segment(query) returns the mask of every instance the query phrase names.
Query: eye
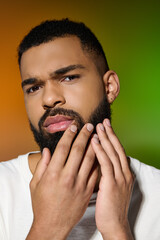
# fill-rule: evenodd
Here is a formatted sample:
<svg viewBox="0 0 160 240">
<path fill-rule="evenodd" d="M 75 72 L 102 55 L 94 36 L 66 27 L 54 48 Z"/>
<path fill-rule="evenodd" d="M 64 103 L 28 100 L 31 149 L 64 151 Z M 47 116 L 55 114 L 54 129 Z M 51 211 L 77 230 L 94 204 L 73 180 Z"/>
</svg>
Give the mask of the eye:
<svg viewBox="0 0 160 240">
<path fill-rule="evenodd" d="M 28 89 L 26 91 L 27 94 L 33 93 L 39 90 L 40 88 L 40 86 L 34 86 L 32 87 L 31 87 Z"/>
<path fill-rule="evenodd" d="M 62 81 L 64 81 L 69 82 L 74 80 L 75 79 L 80 77 L 80 75 L 76 74 L 78 75 L 73 75 L 65 76 Z"/>
</svg>

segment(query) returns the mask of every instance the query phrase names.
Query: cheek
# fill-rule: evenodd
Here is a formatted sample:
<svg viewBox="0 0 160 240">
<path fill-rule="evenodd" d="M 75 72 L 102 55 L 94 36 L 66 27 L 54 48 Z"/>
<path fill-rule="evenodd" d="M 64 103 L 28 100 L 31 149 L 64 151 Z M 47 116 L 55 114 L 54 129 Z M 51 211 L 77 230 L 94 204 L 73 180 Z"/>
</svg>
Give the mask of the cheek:
<svg viewBox="0 0 160 240">
<path fill-rule="evenodd" d="M 38 106 L 40 105 L 36 102 L 30 101 L 27 102 L 25 99 L 25 104 L 27 115 L 29 119 L 36 129 L 38 130 L 38 124 L 39 120 L 43 114 L 44 112 L 42 108 Z"/>
<path fill-rule="evenodd" d="M 95 109 L 103 98 L 105 93 L 104 89 L 103 84 L 99 84 L 93 85 L 94 84 L 89 84 L 86 86 L 80 86 L 76 89 L 74 89 L 74 95 L 73 92 L 70 92 L 67 99 L 69 100 L 70 104 L 68 102 L 68 105 L 70 105 L 72 109 L 78 112 L 82 116 L 85 121 L 86 122 L 87 122 L 91 114 Z"/>
</svg>

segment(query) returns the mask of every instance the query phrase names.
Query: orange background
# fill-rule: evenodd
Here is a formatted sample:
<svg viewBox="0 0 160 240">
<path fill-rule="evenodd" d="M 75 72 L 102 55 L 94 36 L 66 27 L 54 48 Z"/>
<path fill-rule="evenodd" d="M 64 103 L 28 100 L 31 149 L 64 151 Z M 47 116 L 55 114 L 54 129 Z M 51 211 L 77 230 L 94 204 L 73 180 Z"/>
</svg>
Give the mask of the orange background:
<svg viewBox="0 0 160 240">
<path fill-rule="evenodd" d="M 95 33 L 104 47 L 109 63 L 110 67 L 116 71 L 120 77 L 121 87 L 121 93 L 118 100 L 113 104 L 113 126 L 127 151 L 128 154 L 138 158 L 144 162 L 160 167 L 160 149 L 159 145 L 160 139 L 160 113 L 159 109 L 160 103 L 159 93 L 160 85 L 160 69 L 159 65 L 160 47 L 160 33 L 159 26 L 160 22 L 159 11 L 159 1 L 119 1 L 96 0 L 66 1 L 59 0 L 59 1 L 50 0 L 40 1 L 35 0 L 19 1 L 7 1 L 1 0 L 0 5 L 0 13 L 1 33 L 0 44 L 1 56 L 0 60 L 1 72 L 0 103 L 1 114 L 0 121 L 0 160 L 7 160 L 37 148 L 29 128 L 23 100 L 23 95 L 20 84 L 20 76 L 17 61 L 17 54 L 16 50 L 19 43 L 25 34 L 34 26 L 44 20 L 48 19 L 69 17 L 74 20 L 84 21 Z"/>
</svg>

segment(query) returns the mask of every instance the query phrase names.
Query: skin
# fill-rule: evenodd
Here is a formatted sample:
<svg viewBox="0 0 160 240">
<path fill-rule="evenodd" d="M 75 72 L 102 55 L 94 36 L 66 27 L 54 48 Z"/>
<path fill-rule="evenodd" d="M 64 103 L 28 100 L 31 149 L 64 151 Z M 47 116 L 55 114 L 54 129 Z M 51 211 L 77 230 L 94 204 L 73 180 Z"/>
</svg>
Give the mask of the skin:
<svg viewBox="0 0 160 240">
<path fill-rule="evenodd" d="M 27 240 L 37 239 L 41 240 L 66 239 L 71 230 L 82 217 L 86 209 L 98 179 L 98 165 L 94 163 L 96 155 L 101 171 L 101 175 L 96 206 L 96 224 L 104 239 L 123 239 L 129 240 L 133 239 L 130 230 L 127 217 L 128 208 L 133 185 L 133 176 L 129 168 L 128 161 L 123 148 L 120 143 L 108 121 L 98 124 L 96 128 L 97 135 L 92 136 L 93 128 L 91 124 L 87 123 L 90 115 L 100 102 L 105 94 L 110 104 L 119 94 L 119 81 L 115 71 L 110 71 L 106 72 L 103 77 L 99 73 L 94 62 L 90 56 L 82 50 L 79 39 L 73 36 L 71 37 L 59 38 L 55 40 L 27 50 L 22 56 L 20 69 L 21 71 L 22 82 L 29 78 L 36 78 L 39 82 L 35 84 L 25 85 L 23 89 L 26 108 L 28 116 L 34 126 L 38 131 L 38 121 L 44 113 L 46 109 L 51 108 L 61 107 L 74 110 L 82 116 L 86 123 L 78 135 L 73 143 L 76 133 L 76 123 L 73 123 L 65 132 L 58 144 L 53 155 L 51 157 L 49 150 L 45 148 L 42 155 L 38 154 L 33 154 L 29 156 L 29 165 L 33 175 L 30 185 L 34 218 L 32 226 L 27 238 Z M 58 75 L 52 74 L 57 70 L 71 65 L 80 65 L 84 68 L 77 68 L 64 74 Z M 67 76 L 72 75 L 80 75 L 72 80 Z M 28 95 L 28 89 L 31 89 Z M 74 128 L 75 132 L 71 130 Z"/>
</svg>

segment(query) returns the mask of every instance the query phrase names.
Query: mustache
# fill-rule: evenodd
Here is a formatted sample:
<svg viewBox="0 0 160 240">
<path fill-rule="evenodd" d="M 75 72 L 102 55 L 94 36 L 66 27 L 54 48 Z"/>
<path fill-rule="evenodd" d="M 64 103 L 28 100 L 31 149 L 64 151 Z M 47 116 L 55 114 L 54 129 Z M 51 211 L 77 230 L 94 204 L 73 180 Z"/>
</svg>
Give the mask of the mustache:
<svg viewBox="0 0 160 240">
<path fill-rule="evenodd" d="M 80 114 L 73 110 L 63 108 L 59 108 L 58 107 L 54 108 L 50 108 L 46 109 L 44 113 L 39 120 L 38 124 L 38 128 L 40 129 L 37 130 L 29 119 L 30 126 L 31 130 L 33 133 L 35 141 L 36 141 L 40 148 L 40 149 L 42 153 L 43 148 L 46 147 L 50 150 L 51 154 L 53 154 L 57 145 L 59 141 L 63 135 L 64 132 L 56 132 L 52 134 L 51 133 L 47 133 L 43 127 L 44 122 L 48 116 L 62 115 L 67 116 L 75 120 L 78 129 L 76 137 L 77 136 L 85 123 L 84 119 L 82 118 Z M 96 108 L 95 106 L 95 108 L 89 116 L 89 119 L 86 120 L 94 125 L 93 135 L 95 132 L 96 134 L 96 125 L 104 120 L 104 118 L 109 118 L 111 121 L 111 112 L 110 105 L 106 97 L 105 96 Z"/>
<path fill-rule="evenodd" d="M 47 109 L 40 119 L 38 123 L 39 129 L 42 129 L 43 124 L 47 117 L 51 116 L 62 115 L 70 117 L 75 120 L 78 125 L 81 125 L 77 127 L 81 128 L 85 123 L 85 122 L 81 115 L 77 112 L 70 109 L 58 108 L 54 108 L 56 109 Z"/>
</svg>

